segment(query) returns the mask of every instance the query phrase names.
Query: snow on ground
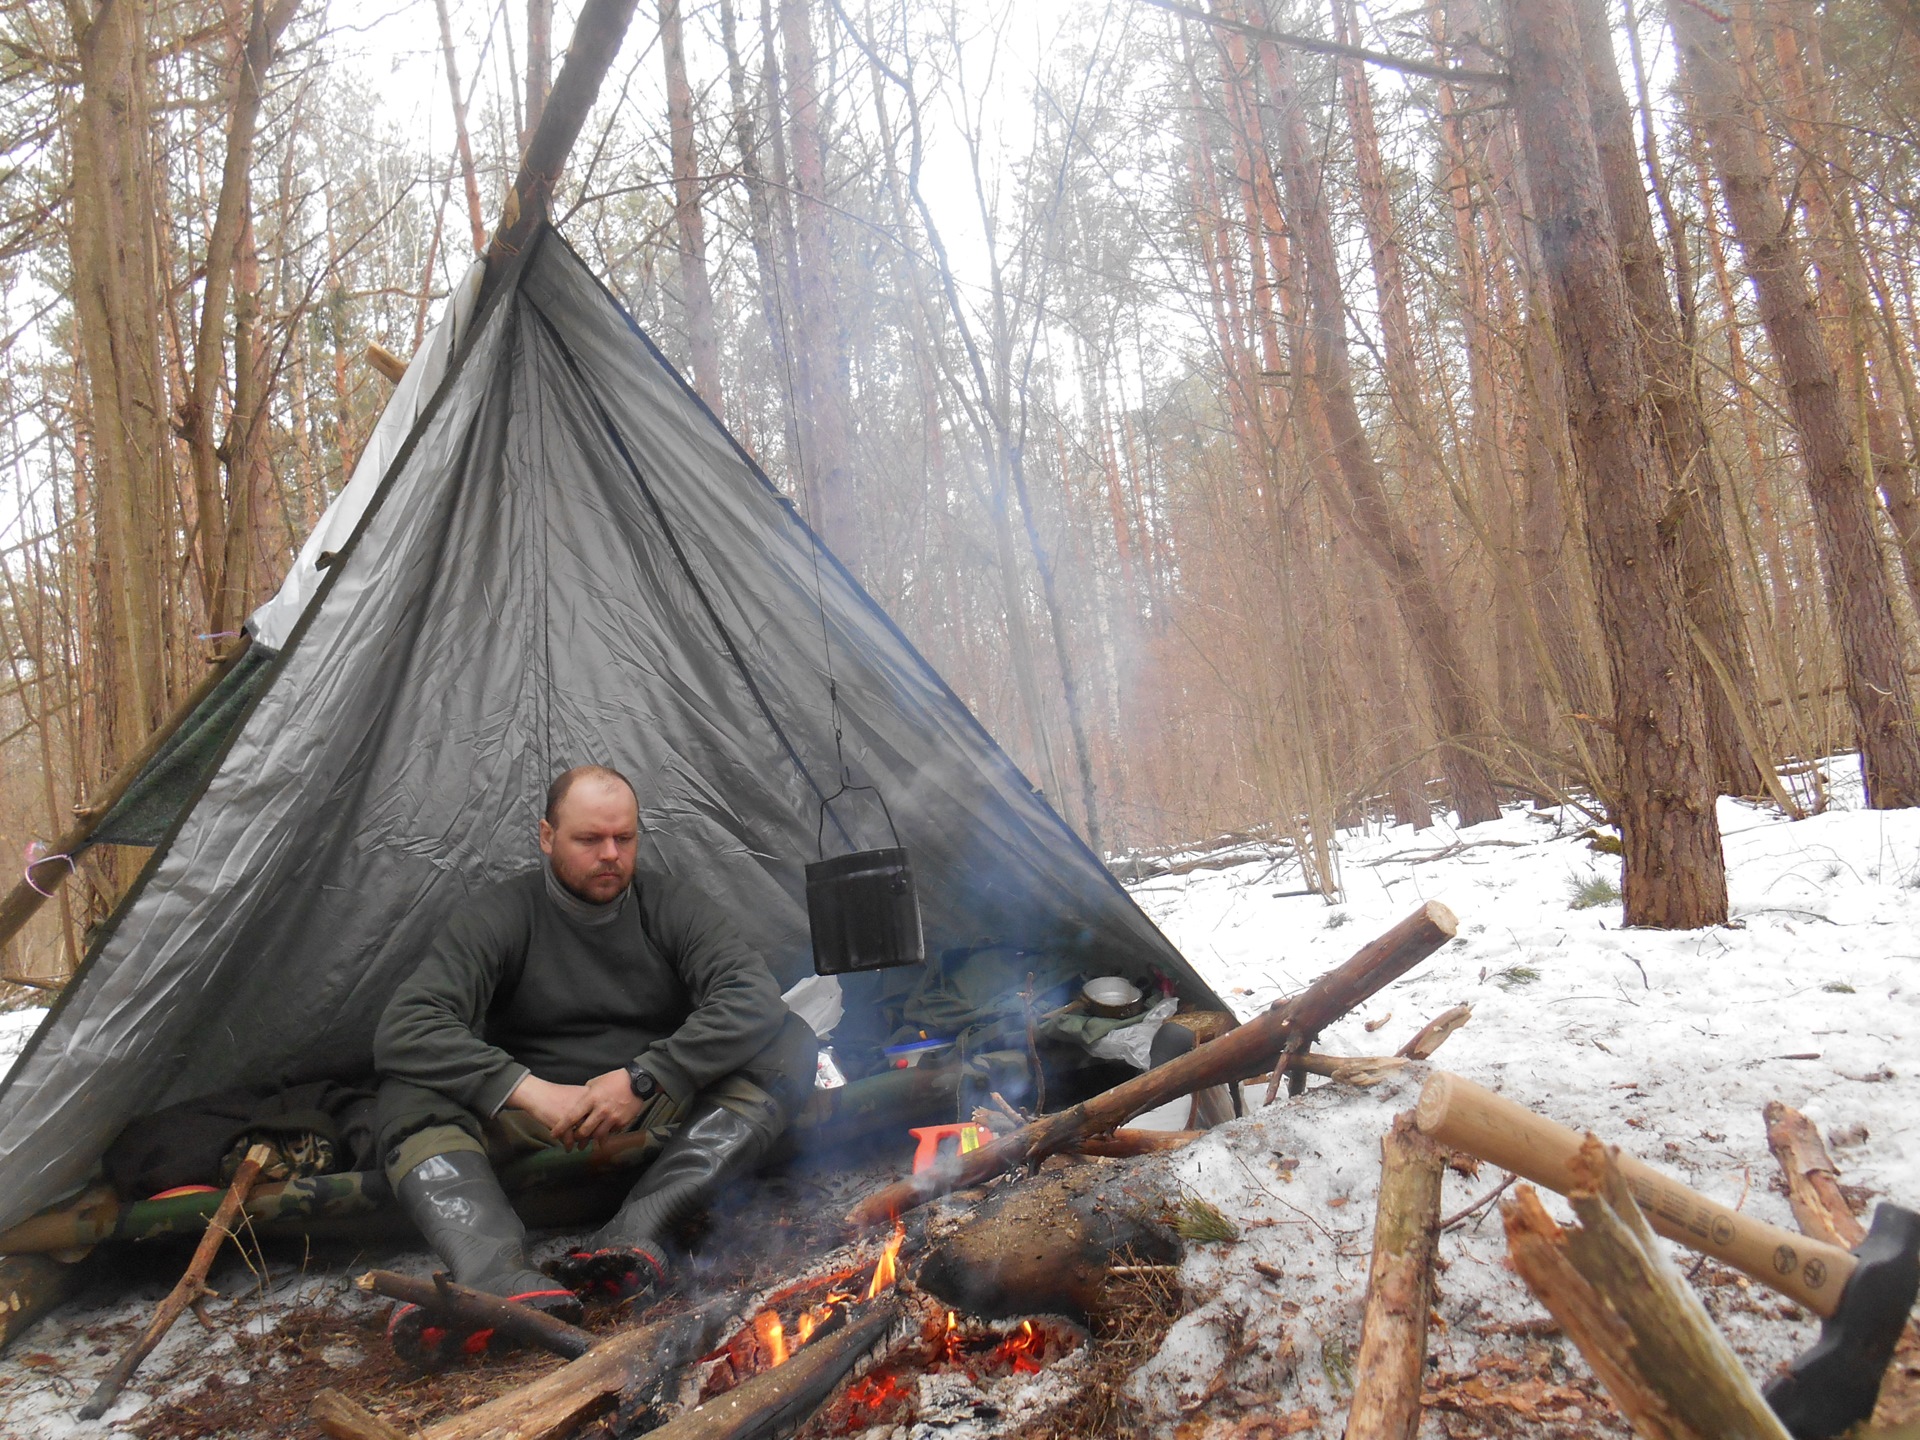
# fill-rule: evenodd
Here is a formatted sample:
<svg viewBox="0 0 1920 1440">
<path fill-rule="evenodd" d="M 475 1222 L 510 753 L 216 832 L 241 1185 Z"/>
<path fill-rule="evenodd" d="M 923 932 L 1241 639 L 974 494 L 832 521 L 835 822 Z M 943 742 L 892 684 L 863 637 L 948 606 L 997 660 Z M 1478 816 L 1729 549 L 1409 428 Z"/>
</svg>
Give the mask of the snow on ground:
<svg viewBox="0 0 1920 1440">
<path fill-rule="evenodd" d="M 8 1012 L 0 1012 L 0 1077 L 9 1070 L 28 1041 L 48 1013 L 47 1008 L 35 1007 Z"/>
<path fill-rule="evenodd" d="M 1740 1210 L 1794 1228 L 1763 1133 L 1762 1106 L 1775 1097 L 1805 1111 L 1830 1137 L 1843 1180 L 1911 1206 L 1920 1195 L 1920 811 L 1864 812 L 1840 762 L 1831 812 L 1791 824 L 1768 808 L 1721 802 L 1733 924 L 1688 934 L 1624 929 L 1618 901 L 1575 909 L 1575 889 L 1597 876 L 1618 882 L 1619 862 L 1575 838 L 1585 819 L 1516 808 L 1482 827 L 1343 835 L 1344 904 L 1289 893 L 1300 885 L 1266 860 L 1130 886 L 1146 910 L 1243 1017 L 1300 988 L 1428 899 L 1445 902 L 1461 920 L 1460 937 L 1323 1037 L 1322 1050 L 1351 1055 L 1389 1054 L 1442 1009 L 1469 1003 L 1474 1017 L 1433 1060 L 1577 1129 L 1591 1130 Z M 1164 1433 L 1200 1440 L 1254 1433 L 1234 1425 L 1235 1394 L 1264 1394 L 1261 1410 L 1297 1426 L 1265 1433 L 1338 1436 L 1370 1256 L 1379 1134 L 1418 1092 L 1418 1076 L 1370 1091 L 1320 1087 L 1217 1131 L 1179 1156 L 1176 1172 L 1244 1228 L 1237 1247 L 1198 1246 L 1183 1275 L 1195 1306 L 1131 1387 Z M 1422 1435 L 1480 1434 L 1469 1413 L 1490 1394 L 1531 1434 L 1599 1434 L 1589 1397 L 1558 1347 L 1512 1338 L 1541 1313 L 1509 1271 L 1497 1214 L 1442 1239 L 1435 1382 L 1462 1405 L 1431 1408 Z M 1712 1311 L 1757 1376 L 1800 1351 L 1818 1331 L 1763 1288 L 1710 1264 L 1698 1276 Z M 1461 1211 L 1501 1178 L 1448 1173 L 1442 1213 Z"/>
<path fill-rule="evenodd" d="M 1761 1105 L 1776 1097 L 1803 1110 L 1833 1138 L 1843 1180 L 1912 1206 L 1920 1192 L 1920 811 L 1864 812 L 1839 760 L 1831 812 L 1790 824 L 1768 808 L 1721 802 L 1734 924 L 1689 934 L 1623 930 L 1618 901 L 1576 909 L 1574 889 L 1598 876 L 1617 883 L 1620 863 L 1579 839 L 1584 817 L 1516 808 L 1482 827 L 1342 835 L 1343 904 L 1287 893 L 1300 883 L 1268 859 L 1132 885 L 1140 904 L 1243 1017 L 1300 988 L 1428 899 L 1444 901 L 1461 920 L 1460 938 L 1322 1037 L 1325 1051 L 1386 1054 L 1452 1004 L 1471 1004 L 1474 1018 L 1434 1060 L 1576 1128 L 1593 1130 L 1733 1206 L 1791 1228 L 1763 1131 Z M 1195 1440 L 1339 1434 L 1370 1254 L 1379 1134 L 1418 1089 L 1416 1073 L 1369 1091 L 1327 1086 L 1256 1112 L 1160 1162 L 1242 1227 L 1238 1246 L 1196 1245 L 1183 1273 L 1190 1309 L 1131 1387 L 1161 1434 Z M 1440 1397 L 1421 1434 L 1617 1435 L 1594 1418 L 1591 1383 L 1560 1341 L 1527 1332 L 1540 1313 L 1507 1270 L 1497 1214 L 1443 1238 L 1433 1376 Z M 107 1423 L 79 1424 L 70 1415 L 166 1285 L 156 1277 L 140 1295 L 102 1296 L 50 1318 L 0 1361 L 0 1435 L 118 1435 L 189 1350 L 218 1348 L 190 1321 L 177 1328 Z M 1757 1375 L 1804 1347 L 1816 1331 L 1761 1288 L 1710 1264 L 1697 1274 L 1710 1307 Z M 340 1279 L 291 1275 L 247 1306 L 248 1325 L 264 1325 Z M 1450 1214 L 1490 1191 L 1500 1177 L 1448 1175 L 1443 1207 Z M 32 1021 L 0 1014 L 0 1064 Z M 1474 1407 L 1503 1409 L 1507 1429 L 1483 1426 Z"/>
</svg>

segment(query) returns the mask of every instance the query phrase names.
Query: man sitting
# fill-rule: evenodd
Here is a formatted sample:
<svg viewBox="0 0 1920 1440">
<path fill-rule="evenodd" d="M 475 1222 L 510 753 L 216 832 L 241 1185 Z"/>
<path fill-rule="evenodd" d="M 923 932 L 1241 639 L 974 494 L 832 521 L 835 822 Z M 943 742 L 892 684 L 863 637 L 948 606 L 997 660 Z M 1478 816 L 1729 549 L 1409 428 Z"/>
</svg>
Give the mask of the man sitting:
<svg viewBox="0 0 1920 1440">
<path fill-rule="evenodd" d="M 788 1011 L 766 963 L 744 945 L 726 916 L 702 894 L 664 874 L 636 871 L 638 805 L 630 783 L 607 767 L 569 769 L 551 784 L 538 840 L 548 863 L 478 892 L 454 908 L 421 964 L 390 1001 L 376 1035 L 380 1153 L 400 1204 L 459 1282 L 576 1320 L 580 1290 L 619 1297 L 641 1293 L 667 1276 L 666 1231 L 696 1212 L 722 1184 L 762 1160 L 813 1086 L 817 1043 L 808 1025 Z M 559 1286 L 531 1266 L 525 1251 L 525 1231 L 496 1178 L 494 1165 L 536 1149 L 581 1146 L 636 1127 L 671 1134 L 617 1214 L 586 1245 L 558 1262 Z M 416 1307 L 401 1307 L 388 1326 L 395 1349 L 420 1364 L 440 1364 L 479 1339 L 430 1324 Z"/>
</svg>

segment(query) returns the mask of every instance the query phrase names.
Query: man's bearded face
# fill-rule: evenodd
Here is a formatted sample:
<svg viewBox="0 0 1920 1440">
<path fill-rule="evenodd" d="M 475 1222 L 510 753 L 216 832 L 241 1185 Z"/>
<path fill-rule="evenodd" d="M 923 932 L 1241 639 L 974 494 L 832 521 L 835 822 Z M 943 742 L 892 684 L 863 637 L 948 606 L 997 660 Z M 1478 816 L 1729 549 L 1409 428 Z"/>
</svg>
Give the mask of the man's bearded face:
<svg viewBox="0 0 1920 1440">
<path fill-rule="evenodd" d="M 607 903 L 618 897 L 632 881 L 635 868 L 638 828 L 636 801 L 629 789 L 616 782 L 588 777 L 575 782 L 561 800 L 554 822 L 540 821 L 540 844 L 558 880 L 571 892 L 593 903 Z"/>
</svg>

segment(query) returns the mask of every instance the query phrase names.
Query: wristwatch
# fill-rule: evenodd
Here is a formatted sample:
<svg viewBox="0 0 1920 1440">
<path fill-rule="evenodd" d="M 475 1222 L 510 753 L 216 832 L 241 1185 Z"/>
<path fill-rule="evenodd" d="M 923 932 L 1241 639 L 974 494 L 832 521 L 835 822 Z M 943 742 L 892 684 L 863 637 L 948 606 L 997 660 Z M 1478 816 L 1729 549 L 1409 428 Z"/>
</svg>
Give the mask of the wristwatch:
<svg viewBox="0 0 1920 1440">
<path fill-rule="evenodd" d="M 656 1078 L 636 1060 L 625 1067 L 625 1072 L 633 1095 L 643 1101 L 649 1100 L 659 1093 L 660 1087 Z"/>
</svg>

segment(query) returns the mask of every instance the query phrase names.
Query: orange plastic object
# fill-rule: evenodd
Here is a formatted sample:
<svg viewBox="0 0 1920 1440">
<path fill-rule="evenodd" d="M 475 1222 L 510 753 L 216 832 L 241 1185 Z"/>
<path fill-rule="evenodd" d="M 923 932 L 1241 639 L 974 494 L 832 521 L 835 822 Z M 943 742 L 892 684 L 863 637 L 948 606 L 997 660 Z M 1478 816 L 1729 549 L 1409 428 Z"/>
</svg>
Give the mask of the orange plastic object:
<svg viewBox="0 0 1920 1440">
<path fill-rule="evenodd" d="M 937 1162 L 942 1144 L 950 1138 L 956 1140 L 959 1154 L 969 1153 L 980 1148 L 983 1142 L 982 1127 L 970 1122 L 911 1128 L 909 1132 L 919 1140 L 913 1163 L 913 1173 L 919 1174 L 931 1167 Z"/>
</svg>

